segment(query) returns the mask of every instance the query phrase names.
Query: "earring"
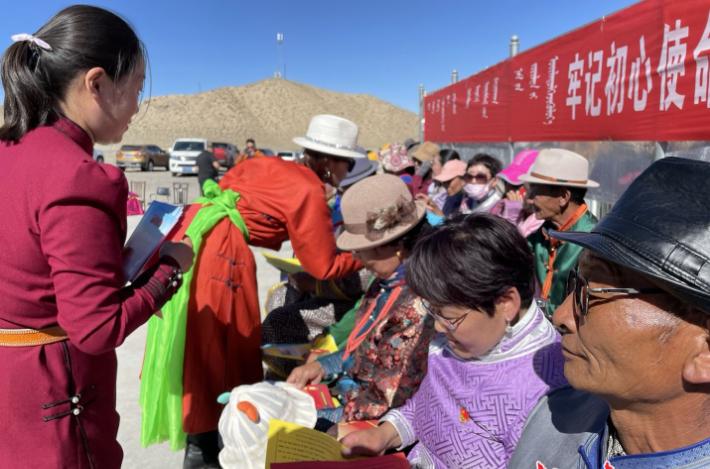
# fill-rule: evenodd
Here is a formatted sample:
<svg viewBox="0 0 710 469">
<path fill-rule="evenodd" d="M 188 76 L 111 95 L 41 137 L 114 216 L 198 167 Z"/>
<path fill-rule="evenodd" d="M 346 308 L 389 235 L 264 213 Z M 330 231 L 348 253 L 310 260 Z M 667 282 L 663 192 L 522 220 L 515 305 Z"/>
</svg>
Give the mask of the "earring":
<svg viewBox="0 0 710 469">
<path fill-rule="evenodd" d="M 332 175 L 330 169 L 326 169 L 324 175 L 324 176 L 326 179 L 330 179 Z"/>
<path fill-rule="evenodd" d="M 395 254 L 397 258 L 401 261 L 402 261 L 402 254 L 400 250 L 397 250 Z"/>
<path fill-rule="evenodd" d="M 511 325 L 510 321 L 507 321 L 506 319 L 505 337 L 508 338 L 512 338 L 513 334 L 513 328 Z"/>
</svg>

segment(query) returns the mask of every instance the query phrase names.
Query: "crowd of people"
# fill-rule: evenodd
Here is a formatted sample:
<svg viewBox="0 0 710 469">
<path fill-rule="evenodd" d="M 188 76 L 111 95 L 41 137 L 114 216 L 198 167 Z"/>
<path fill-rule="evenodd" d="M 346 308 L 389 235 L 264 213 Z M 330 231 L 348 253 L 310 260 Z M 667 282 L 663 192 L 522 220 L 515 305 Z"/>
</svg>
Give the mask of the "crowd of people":
<svg viewBox="0 0 710 469">
<path fill-rule="evenodd" d="M 116 349 L 138 326 L 149 323 L 141 385 L 142 443 L 169 441 L 173 449 L 185 448 L 184 468 L 259 466 L 270 418 L 289 418 L 334 435 L 343 422 L 374 421 L 373 425 L 341 438 L 343 456 L 360 458 L 401 450 L 416 468 L 710 468 L 710 212 L 698 190 L 708 187 L 710 163 L 679 158 L 661 158 L 639 175 L 600 222 L 585 203 L 587 189 L 595 187 L 586 157 L 562 148 L 526 149 L 506 165 L 487 153 L 467 159 L 432 142 L 388 143 L 374 162 L 358 144 L 358 124 L 334 115 L 313 116 L 305 133 L 292 141 L 304 150 L 302 161 L 290 162 L 260 154 L 253 141 L 237 164 L 216 183 L 214 175 L 199 179 L 204 196 L 186 207 L 178 226 L 136 280 L 128 285 L 122 273 L 122 249 L 126 234 L 127 181 L 121 170 L 92 160 L 93 143 L 119 142 L 137 110 L 147 62 L 143 45 L 125 20 L 99 7 L 73 6 L 60 11 L 35 33 L 18 35 L 3 57 L 4 122 L 0 130 L 0 203 L 7 220 L 0 228 L 4 249 L 0 259 L 0 393 L 0 410 L 6 430 L 0 440 L 0 467 L 120 468 L 123 453 L 116 439 Z M 289 239 L 301 270 L 273 289 L 262 319 L 252 245 L 277 250 Z M 303 356 L 262 362 L 262 349 L 267 344 L 306 346 Z M 318 409 L 300 389 L 325 382 L 335 401 Z M 36 173 L 21 160 L 41 157 L 47 170 Z M 228 445 L 260 446 L 261 451 L 238 451 Z M 232 390 L 227 408 L 216 398 Z M 243 417 L 255 426 L 229 426 Z M 205 173 L 215 166 L 205 157 Z"/>
</svg>

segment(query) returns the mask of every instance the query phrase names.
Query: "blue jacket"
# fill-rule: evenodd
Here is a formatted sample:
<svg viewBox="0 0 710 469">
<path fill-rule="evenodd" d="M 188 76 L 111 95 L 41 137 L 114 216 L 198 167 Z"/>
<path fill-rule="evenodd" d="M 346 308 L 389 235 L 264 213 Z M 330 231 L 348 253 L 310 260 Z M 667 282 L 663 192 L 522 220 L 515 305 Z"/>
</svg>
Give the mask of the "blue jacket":
<svg viewBox="0 0 710 469">
<path fill-rule="evenodd" d="M 567 387 L 554 392 L 542 399 L 530 415 L 509 465 L 509 469 L 664 469 L 672 468 L 693 469 L 710 468 L 710 438 L 693 445 L 669 451 L 647 454 L 620 456 L 607 459 L 608 423 L 609 409 L 606 403 L 595 396 Z"/>
</svg>

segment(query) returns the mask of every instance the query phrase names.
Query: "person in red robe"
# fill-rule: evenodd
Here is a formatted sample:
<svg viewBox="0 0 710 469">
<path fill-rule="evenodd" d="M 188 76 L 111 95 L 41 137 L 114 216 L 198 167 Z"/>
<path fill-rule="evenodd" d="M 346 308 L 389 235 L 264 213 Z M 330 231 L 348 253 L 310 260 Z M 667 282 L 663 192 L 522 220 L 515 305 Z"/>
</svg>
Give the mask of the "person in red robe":
<svg viewBox="0 0 710 469">
<path fill-rule="evenodd" d="M 99 164 L 92 159 L 93 141 L 105 143 L 119 142 L 137 108 L 145 73 L 144 47 L 125 20 L 101 8 L 75 5 L 60 12 L 34 34 L 18 34 L 3 56 L 4 123 L 0 130 L 0 243 L 0 375 L 0 419 L 4 428 L 0 440 L 0 468 L 120 468 L 123 454 L 116 437 L 120 418 L 115 410 L 117 361 L 114 349 L 161 307 L 179 285 L 180 270 L 188 270 L 192 262 L 192 248 L 185 244 L 165 244 L 160 261 L 127 288 L 122 270 L 122 250 L 126 234 L 127 180 L 116 166 Z"/>
<path fill-rule="evenodd" d="M 219 182 L 219 188 L 239 193 L 236 209 L 246 225 L 246 236 L 227 216 L 218 222 L 204 238 L 196 258 L 188 303 L 183 375 L 183 431 L 188 434 L 185 467 L 203 467 L 207 464 L 217 464 L 217 426 L 222 407 L 215 399 L 222 393 L 242 384 L 254 383 L 263 380 L 261 356 L 261 323 L 255 261 L 249 245 L 278 250 L 283 242 L 290 239 L 295 255 L 309 274 L 318 279 L 340 278 L 361 269 L 362 265 L 350 253 L 338 252 L 333 234 L 330 210 L 326 202 L 324 182 L 337 187 L 357 158 L 367 157 L 357 146 L 358 127 L 353 123 L 337 116 L 319 115 L 311 120 L 306 136 L 293 139 L 304 148 L 304 164 L 267 157 L 249 159 L 229 170 Z M 181 238 L 204 205 L 195 204 L 188 209 L 176 238 Z"/>
</svg>

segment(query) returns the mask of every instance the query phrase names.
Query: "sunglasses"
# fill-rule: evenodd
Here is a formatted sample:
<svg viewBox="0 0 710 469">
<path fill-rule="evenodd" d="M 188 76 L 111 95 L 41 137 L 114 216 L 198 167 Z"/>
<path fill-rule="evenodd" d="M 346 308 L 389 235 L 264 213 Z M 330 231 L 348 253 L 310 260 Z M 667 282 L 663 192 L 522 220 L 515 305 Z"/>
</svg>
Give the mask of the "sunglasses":
<svg viewBox="0 0 710 469">
<path fill-rule="evenodd" d="M 463 177 L 463 179 L 467 182 L 471 182 L 473 181 L 477 183 L 486 183 L 490 181 L 489 176 L 483 173 L 474 174 L 470 174 L 466 173 Z"/>
<path fill-rule="evenodd" d="M 453 319 L 446 318 L 440 315 L 436 308 L 431 305 L 427 300 L 421 299 L 421 303 L 426 313 L 434 318 L 438 322 L 444 326 L 448 331 L 452 332 L 458 328 L 459 326 L 467 316 L 468 312 L 462 315 L 457 318 Z"/>
<path fill-rule="evenodd" d="M 567 295 L 573 295 L 574 312 L 581 317 L 587 316 L 589 309 L 589 302 L 590 294 L 610 293 L 628 295 L 635 295 L 663 293 L 663 290 L 656 288 L 590 288 L 587 279 L 581 276 L 577 267 L 569 273 L 566 288 Z"/>
<path fill-rule="evenodd" d="M 354 169 L 356 162 L 354 158 L 342 157 L 329 154 L 308 149 L 304 150 L 304 154 L 307 154 L 314 158 L 319 159 L 327 158 L 335 161 L 342 162 L 346 162 L 348 165 L 348 172 L 350 172 Z"/>
</svg>

